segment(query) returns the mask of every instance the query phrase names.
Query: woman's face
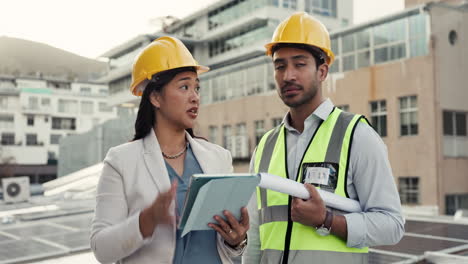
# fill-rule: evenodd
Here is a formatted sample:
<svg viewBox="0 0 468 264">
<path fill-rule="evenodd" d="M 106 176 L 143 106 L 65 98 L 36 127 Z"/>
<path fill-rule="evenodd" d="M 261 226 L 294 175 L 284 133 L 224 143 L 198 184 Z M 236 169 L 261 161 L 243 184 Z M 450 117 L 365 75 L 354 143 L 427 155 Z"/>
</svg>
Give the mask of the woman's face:
<svg viewBox="0 0 468 264">
<path fill-rule="evenodd" d="M 150 97 L 151 103 L 156 107 L 157 123 L 159 125 L 163 123 L 174 127 L 177 129 L 182 129 L 193 128 L 195 119 L 198 115 L 199 104 L 200 100 L 199 95 L 199 80 L 197 75 L 195 72 L 187 71 L 179 73 L 168 83 L 164 86 L 161 92 L 154 92 Z"/>
</svg>

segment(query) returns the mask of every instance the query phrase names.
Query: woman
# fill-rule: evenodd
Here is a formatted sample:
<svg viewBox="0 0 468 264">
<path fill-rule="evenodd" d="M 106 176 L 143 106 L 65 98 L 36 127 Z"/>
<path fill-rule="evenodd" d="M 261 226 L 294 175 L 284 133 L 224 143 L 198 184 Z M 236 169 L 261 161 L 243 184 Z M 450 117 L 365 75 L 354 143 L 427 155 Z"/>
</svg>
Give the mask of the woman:
<svg viewBox="0 0 468 264">
<path fill-rule="evenodd" d="M 230 212 L 224 212 L 228 221 L 224 221 L 221 217 L 215 216 L 216 224 L 210 224 L 213 230 L 193 231 L 181 238 L 177 225 L 177 217 L 181 212 L 190 177 L 193 173 L 232 173 L 232 159 L 228 151 L 205 140 L 194 137 L 192 128 L 198 114 L 199 100 L 199 82 L 197 74 L 208 71 L 207 67 L 198 65 L 182 42 L 172 37 L 163 37 L 154 41 L 138 55 L 133 65 L 131 91 L 135 95 L 142 95 L 135 125 L 136 134 L 133 141 L 110 149 L 104 161 L 104 165 L 97 192 L 95 217 L 92 224 L 91 246 L 97 259 L 102 262 L 137 263 L 231 263 L 231 257 L 241 254 L 246 242 L 246 232 L 249 226 L 247 210 L 243 207 L 241 222 L 237 221 Z"/>
</svg>

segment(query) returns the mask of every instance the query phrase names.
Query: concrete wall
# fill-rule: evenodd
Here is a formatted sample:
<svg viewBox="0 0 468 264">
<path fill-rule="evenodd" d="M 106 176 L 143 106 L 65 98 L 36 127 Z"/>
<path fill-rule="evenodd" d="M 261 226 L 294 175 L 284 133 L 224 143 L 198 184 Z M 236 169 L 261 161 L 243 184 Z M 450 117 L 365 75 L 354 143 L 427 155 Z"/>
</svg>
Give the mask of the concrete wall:
<svg viewBox="0 0 468 264">
<path fill-rule="evenodd" d="M 93 165 L 102 161 L 110 148 L 127 142 L 131 140 L 134 134 L 134 130 L 135 116 L 128 116 L 110 120 L 86 133 L 70 136 L 63 139 L 60 144 L 60 155 L 58 163 L 58 177 L 63 176 L 76 171 Z"/>
<path fill-rule="evenodd" d="M 468 113 L 468 74 L 468 36 L 468 11 L 465 6 L 465 11 L 461 8 L 456 9 L 433 5 L 430 10 L 432 19 L 431 24 L 434 44 L 433 48 L 435 56 L 434 65 L 436 74 L 435 79 L 437 90 L 437 94 L 439 99 L 437 103 L 440 126 L 442 128 L 442 111 L 447 110 Z M 441 202 L 445 201 L 445 194 L 468 194 L 468 156 L 454 158 L 444 157 L 443 151 L 440 151 L 439 160 L 440 165 L 439 176 L 439 182 L 441 190 Z M 440 145 L 440 149 L 444 149 L 444 144 L 449 144 L 443 137 L 442 129 L 437 130 Z M 456 32 L 457 38 L 454 44 L 449 43 L 449 35 L 451 31 Z M 468 139 L 467 137 L 458 138 L 466 143 Z"/>
</svg>

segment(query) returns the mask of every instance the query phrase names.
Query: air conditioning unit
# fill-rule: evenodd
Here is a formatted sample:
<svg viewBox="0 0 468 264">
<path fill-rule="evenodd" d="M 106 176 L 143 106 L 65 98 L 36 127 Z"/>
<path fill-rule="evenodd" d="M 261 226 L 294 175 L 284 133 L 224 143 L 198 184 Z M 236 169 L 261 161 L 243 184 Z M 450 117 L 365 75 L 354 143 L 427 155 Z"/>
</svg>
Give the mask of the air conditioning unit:
<svg viewBox="0 0 468 264">
<path fill-rule="evenodd" d="M 19 176 L 21 177 L 2 178 L 3 194 L 3 198 L 5 203 L 17 203 L 21 202 L 28 201 L 30 197 L 30 182 L 29 177 L 25 176 Z"/>
</svg>

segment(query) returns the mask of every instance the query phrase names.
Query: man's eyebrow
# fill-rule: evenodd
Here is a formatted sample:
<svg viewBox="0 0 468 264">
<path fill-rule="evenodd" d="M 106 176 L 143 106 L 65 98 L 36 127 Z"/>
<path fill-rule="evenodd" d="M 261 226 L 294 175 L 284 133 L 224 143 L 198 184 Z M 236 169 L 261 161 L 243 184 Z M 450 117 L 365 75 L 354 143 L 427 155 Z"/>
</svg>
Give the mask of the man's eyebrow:
<svg viewBox="0 0 468 264">
<path fill-rule="evenodd" d="M 291 58 L 295 60 L 296 59 L 307 59 L 308 57 L 304 55 L 295 55 L 297 56 L 294 56 Z"/>
<path fill-rule="evenodd" d="M 275 63 L 273 64 L 285 62 L 285 59 L 281 58 L 278 58 L 273 61 Z"/>
<path fill-rule="evenodd" d="M 291 57 L 292 60 L 304 59 L 308 59 L 308 56 L 304 55 L 300 54 L 302 55 L 296 55 Z M 274 60 L 274 64 L 281 63 L 285 62 L 287 60 L 283 58 L 278 58 Z"/>
</svg>

